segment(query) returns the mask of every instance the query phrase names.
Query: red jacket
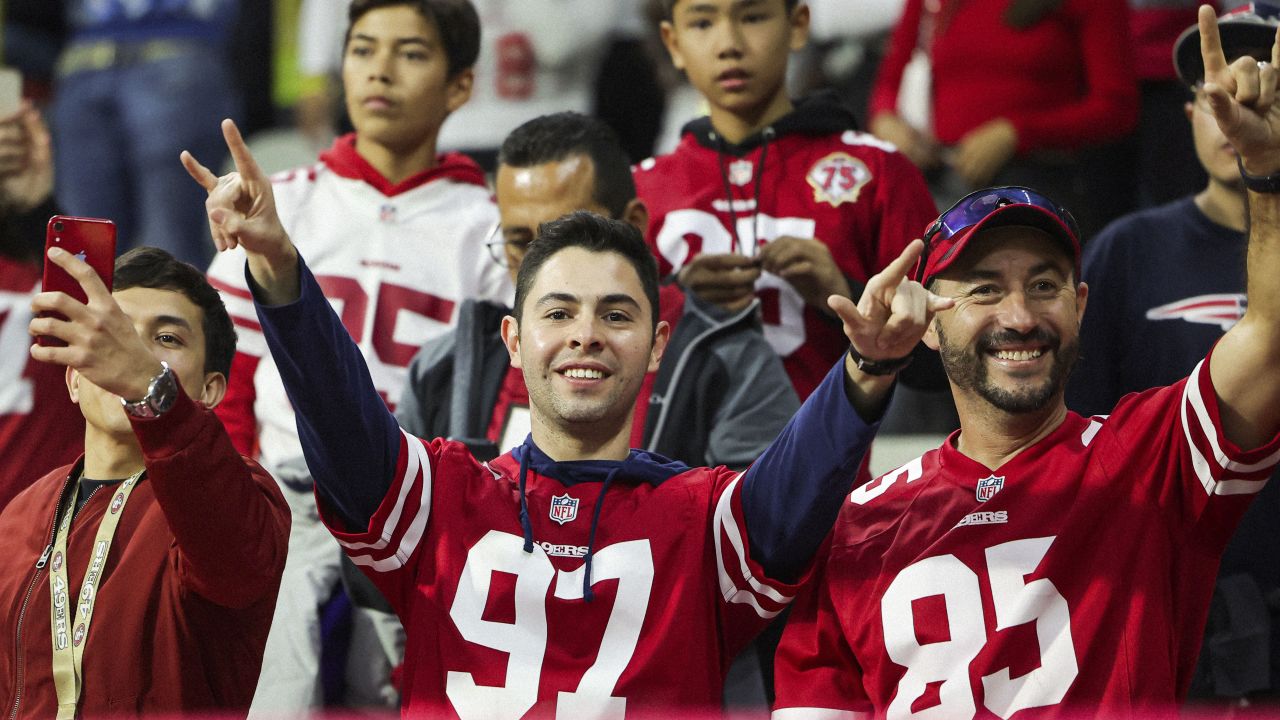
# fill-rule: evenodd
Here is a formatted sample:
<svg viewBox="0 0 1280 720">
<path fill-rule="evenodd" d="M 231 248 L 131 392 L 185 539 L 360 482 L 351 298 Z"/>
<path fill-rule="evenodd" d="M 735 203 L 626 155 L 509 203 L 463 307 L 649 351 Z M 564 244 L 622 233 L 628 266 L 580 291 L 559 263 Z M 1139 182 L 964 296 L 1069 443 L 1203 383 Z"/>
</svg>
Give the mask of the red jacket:
<svg viewBox="0 0 1280 720">
<path fill-rule="evenodd" d="M 255 689 L 287 551 L 289 511 L 273 479 L 255 463 L 238 455 L 216 417 L 181 393 L 177 403 L 160 419 L 132 422 L 144 454 L 147 474 L 134 490 L 120 520 L 99 587 L 93 622 L 85 645 L 80 713 L 85 717 L 190 712 L 210 709 L 246 711 Z M 0 559 L 0 699 L 5 717 L 53 718 L 57 703 L 52 676 L 49 570 L 34 567 L 51 539 L 58 496 L 79 474 L 79 463 L 50 472 L 18 496 L 0 514 L 0 536 L 6 539 Z M 96 493 L 73 521 L 68 547 L 71 595 L 79 593 L 95 534 L 113 493 Z"/>
</svg>

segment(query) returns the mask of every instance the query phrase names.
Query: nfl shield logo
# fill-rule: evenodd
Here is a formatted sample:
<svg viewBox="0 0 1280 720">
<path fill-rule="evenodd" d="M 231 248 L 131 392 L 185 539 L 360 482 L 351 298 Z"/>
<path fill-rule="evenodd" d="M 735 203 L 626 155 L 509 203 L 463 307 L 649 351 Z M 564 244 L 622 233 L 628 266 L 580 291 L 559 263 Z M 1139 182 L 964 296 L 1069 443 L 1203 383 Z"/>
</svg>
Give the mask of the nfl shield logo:
<svg viewBox="0 0 1280 720">
<path fill-rule="evenodd" d="M 379 218 L 382 223 L 393 223 L 396 221 L 397 211 L 396 205 L 388 204 L 383 204 L 379 209 Z"/>
<path fill-rule="evenodd" d="M 745 186 L 751 182 L 754 174 L 754 168 L 751 162 L 745 159 L 731 162 L 729 165 L 729 179 L 732 184 L 740 187 Z"/>
<path fill-rule="evenodd" d="M 1003 488 L 1005 477 L 992 475 L 986 478 L 978 480 L 976 491 L 976 499 L 980 502 L 985 502 L 989 500 Z"/>
<path fill-rule="evenodd" d="M 570 497 L 567 493 L 560 496 L 553 496 L 550 509 L 550 519 L 562 525 L 575 519 L 577 515 L 579 501 L 575 498 Z"/>
</svg>

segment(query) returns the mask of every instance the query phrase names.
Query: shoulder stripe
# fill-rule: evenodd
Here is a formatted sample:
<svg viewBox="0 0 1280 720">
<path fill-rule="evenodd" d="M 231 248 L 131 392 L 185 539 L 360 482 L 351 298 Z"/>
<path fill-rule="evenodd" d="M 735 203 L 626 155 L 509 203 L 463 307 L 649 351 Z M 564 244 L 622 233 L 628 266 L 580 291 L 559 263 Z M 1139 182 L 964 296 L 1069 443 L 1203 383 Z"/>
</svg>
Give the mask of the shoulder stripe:
<svg viewBox="0 0 1280 720">
<path fill-rule="evenodd" d="M 747 561 L 747 553 L 737 520 L 732 513 L 732 499 L 743 476 L 740 472 L 728 485 L 721 494 L 714 513 L 713 523 L 714 545 L 720 589 L 725 601 L 747 604 L 762 618 L 769 619 L 780 613 L 781 609 L 767 610 L 760 605 L 757 598 L 762 597 L 784 606 L 792 601 L 793 596 L 783 595 L 769 585 L 761 582 L 753 576 Z M 735 569 L 751 588 L 744 589 L 737 586 L 726 565 L 722 542 L 722 535 L 727 537 L 739 566 Z"/>
<path fill-rule="evenodd" d="M 370 543 L 339 541 L 355 564 L 368 566 L 377 571 L 387 571 L 401 568 L 412 555 L 421 539 L 430 513 L 432 490 L 432 473 L 429 459 L 421 441 L 402 431 L 402 450 L 406 455 L 406 469 L 398 483 L 396 501 L 377 533 L 377 540 Z M 375 560 L 371 554 L 388 548 L 396 535 L 411 491 L 415 486 L 420 488 L 419 501 L 408 527 L 402 532 L 394 553 L 383 559 Z M 365 550 L 373 552 L 355 554 Z"/>
<path fill-rule="evenodd" d="M 1181 406 L 1181 419 L 1194 471 L 1200 483 L 1209 495 L 1255 494 L 1266 485 L 1268 479 L 1222 478 L 1225 473 L 1253 474 L 1270 470 L 1280 459 L 1280 450 L 1260 462 L 1246 465 L 1232 461 L 1222 449 L 1217 436 L 1218 430 L 1210 417 L 1201 389 L 1202 374 L 1208 371 L 1203 360 L 1194 369 L 1185 384 Z M 1192 434 L 1193 426 L 1208 445 L 1212 458 L 1206 457 Z"/>
</svg>

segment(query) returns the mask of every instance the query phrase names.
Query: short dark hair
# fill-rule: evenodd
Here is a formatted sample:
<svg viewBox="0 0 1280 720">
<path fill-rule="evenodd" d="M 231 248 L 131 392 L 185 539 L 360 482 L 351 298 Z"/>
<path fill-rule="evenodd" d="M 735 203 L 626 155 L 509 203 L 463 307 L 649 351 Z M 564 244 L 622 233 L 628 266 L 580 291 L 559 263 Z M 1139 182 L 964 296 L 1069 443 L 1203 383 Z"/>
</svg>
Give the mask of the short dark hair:
<svg viewBox="0 0 1280 720">
<path fill-rule="evenodd" d="M 637 196 L 629 158 L 616 133 L 600 119 L 574 112 L 562 112 L 538 117 L 519 126 L 505 138 L 499 152 L 498 163 L 509 167 L 526 168 L 583 155 L 591 160 L 594 172 L 593 200 L 609 211 L 611 218 L 621 219 L 628 204 Z"/>
<path fill-rule="evenodd" d="M 673 17 L 674 6 L 681 0 L 661 0 L 662 17 L 669 22 Z M 794 10 L 800 0 L 784 0 L 786 11 L 789 13 Z"/>
<path fill-rule="evenodd" d="M 408 6 L 418 11 L 420 15 L 435 25 L 446 53 L 448 77 L 452 78 L 462 71 L 474 66 L 479 54 L 481 35 L 480 19 L 470 0 L 352 0 L 348 14 L 349 22 L 343 44 L 344 49 L 349 42 L 353 27 L 360 18 L 370 11 L 387 7 Z"/>
<path fill-rule="evenodd" d="M 516 283 L 514 314 L 518 323 L 522 318 L 523 305 L 543 264 L 561 250 L 576 247 L 598 253 L 615 253 L 623 257 L 636 271 L 651 308 L 653 327 L 657 326 L 659 309 L 657 264 L 638 229 L 626 222 L 608 218 L 586 211 L 577 211 L 538 226 L 538 241 L 531 244 L 519 268 Z"/>
<path fill-rule="evenodd" d="M 177 259 L 164 250 L 152 247 L 139 247 L 127 252 L 117 259 L 114 270 L 113 291 L 120 291 L 135 287 L 173 291 L 181 294 L 202 310 L 202 322 L 205 345 L 204 372 L 218 372 L 228 377 L 236 347 L 236 334 L 231 320 L 219 294 L 209 283 L 205 275 L 194 267 Z"/>
</svg>

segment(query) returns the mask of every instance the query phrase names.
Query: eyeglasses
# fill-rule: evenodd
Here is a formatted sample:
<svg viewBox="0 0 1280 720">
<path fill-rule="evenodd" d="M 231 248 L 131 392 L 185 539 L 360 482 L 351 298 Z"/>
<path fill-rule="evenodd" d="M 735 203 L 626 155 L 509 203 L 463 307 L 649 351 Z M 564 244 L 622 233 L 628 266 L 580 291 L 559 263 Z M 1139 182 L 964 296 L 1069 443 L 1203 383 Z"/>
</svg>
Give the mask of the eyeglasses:
<svg viewBox="0 0 1280 720">
<path fill-rule="evenodd" d="M 532 242 L 532 239 L 509 240 L 502 235 L 502 228 L 499 222 L 495 224 L 488 234 L 485 244 L 493 261 L 502 267 L 506 268 L 510 267 L 509 256 L 514 258 L 518 261 L 522 260 Z"/>
<path fill-rule="evenodd" d="M 923 241 L 925 246 L 918 264 L 916 281 L 923 283 L 928 265 L 930 254 L 937 245 L 948 240 L 982 221 L 998 209 L 1012 205 L 1030 205 L 1046 211 L 1063 223 L 1075 237 L 1079 237 L 1078 225 L 1070 212 L 1036 190 L 1023 186 L 1002 186 L 977 191 L 963 197 L 940 215 L 924 234 Z M 956 251 L 954 247 L 947 250 L 948 255 Z"/>
</svg>

